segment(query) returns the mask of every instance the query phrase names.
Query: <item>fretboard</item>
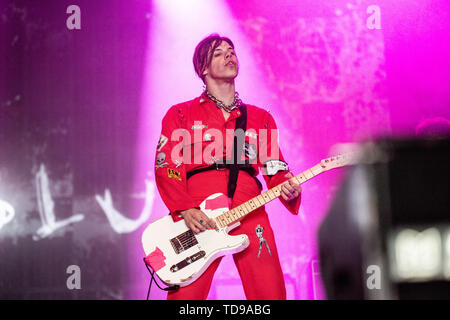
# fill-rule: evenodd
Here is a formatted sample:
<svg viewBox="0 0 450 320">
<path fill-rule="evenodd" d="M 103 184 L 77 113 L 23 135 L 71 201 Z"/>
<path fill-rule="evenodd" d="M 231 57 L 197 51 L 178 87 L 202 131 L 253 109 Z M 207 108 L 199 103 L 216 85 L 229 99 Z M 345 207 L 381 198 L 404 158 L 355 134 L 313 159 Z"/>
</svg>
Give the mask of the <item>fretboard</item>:
<svg viewBox="0 0 450 320">
<path fill-rule="evenodd" d="M 245 216 L 269 202 L 277 198 L 281 195 L 281 187 L 285 182 L 280 184 L 251 199 L 232 209 L 216 217 L 216 222 L 218 226 L 222 228 L 233 224 L 240 220 L 242 220 Z M 290 179 L 299 184 L 301 184 L 323 172 L 327 171 L 319 164 L 295 176 Z"/>
</svg>

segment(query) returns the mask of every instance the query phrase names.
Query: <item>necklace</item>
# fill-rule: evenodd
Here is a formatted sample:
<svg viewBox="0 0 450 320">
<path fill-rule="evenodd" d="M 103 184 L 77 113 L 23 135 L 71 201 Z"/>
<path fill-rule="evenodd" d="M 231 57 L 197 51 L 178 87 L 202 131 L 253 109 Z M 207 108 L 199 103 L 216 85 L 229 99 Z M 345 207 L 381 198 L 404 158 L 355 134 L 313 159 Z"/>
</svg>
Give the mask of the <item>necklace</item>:
<svg viewBox="0 0 450 320">
<path fill-rule="evenodd" d="M 205 89 L 205 93 L 209 99 L 210 99 L 217 104 L 216 105 L 219 109 L 223 109 L 228 112 L 230 113 L 233 110 L 241 105 L 241 100 L 239 97 L 239 96 L 238 92 L 235 92 L 235 96 L 232 103 L 229 105 L 224 104 L 224 103 L 216 98 L 212 95 Z"/>
</svg>

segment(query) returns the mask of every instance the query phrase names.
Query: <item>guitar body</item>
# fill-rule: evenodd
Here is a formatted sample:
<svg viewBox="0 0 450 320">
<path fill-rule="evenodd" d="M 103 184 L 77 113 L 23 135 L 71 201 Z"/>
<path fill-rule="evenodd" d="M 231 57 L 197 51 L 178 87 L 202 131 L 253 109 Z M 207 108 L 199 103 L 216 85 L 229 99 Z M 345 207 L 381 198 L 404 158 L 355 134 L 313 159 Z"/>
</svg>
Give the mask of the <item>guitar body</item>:
<svg viewBox="0 0 450 320">
<path fill-rule="evenodd" d="M 227 233 L 241 223 L 237 222 L 232 225 L 214 230 L 208 230 L 195 234 L 188 228 L 184 220 L 174 222 L 171 216 L 165 216 L 148 225 L 142 236 L 142 241 L 147 262 L 163 282 L 170 285 L 186 286 L 198 279 L 201 275 L 215 259 L 222 256 L 239 252 L 248 247 L 249 241 L 247 235 L 231 236 Z M 206 198 L 200 205 L 200 209 L 210 218 L 214 219 L 229 210 L 227 197 L 219 192 Z"/>
</svg>

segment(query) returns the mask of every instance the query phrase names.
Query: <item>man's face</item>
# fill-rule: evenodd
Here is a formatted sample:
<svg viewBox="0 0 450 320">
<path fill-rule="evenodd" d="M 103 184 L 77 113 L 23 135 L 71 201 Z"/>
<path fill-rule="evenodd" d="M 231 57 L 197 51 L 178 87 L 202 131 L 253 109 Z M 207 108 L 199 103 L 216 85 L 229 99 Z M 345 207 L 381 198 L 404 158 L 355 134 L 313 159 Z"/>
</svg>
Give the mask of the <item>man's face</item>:
<svg viewBox="0 0 450 320">
<path fill-rule="evenodd" d="M 227 41 L 222 41 L 220 45 L 214 50 L 210 66 L 204 71 L 204 75 L 208 75 L 208 77 L 212 79 L 231 80 L 235 78 L 238 74 L 238 68 L 239 70 L 238 61 L 234 50 Z"/>
</svg>

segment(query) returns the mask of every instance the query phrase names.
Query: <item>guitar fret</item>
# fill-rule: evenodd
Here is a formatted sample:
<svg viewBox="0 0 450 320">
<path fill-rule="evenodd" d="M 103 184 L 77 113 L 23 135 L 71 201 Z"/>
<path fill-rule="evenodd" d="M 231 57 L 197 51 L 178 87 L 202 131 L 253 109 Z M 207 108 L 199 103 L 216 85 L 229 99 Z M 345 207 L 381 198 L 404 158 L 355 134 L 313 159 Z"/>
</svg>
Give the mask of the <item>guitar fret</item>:
<svg viewBox="0 0 450 320">
<path fill-rule="evenodd" d="M 279 187 L 275 187 L 272 192 L 273 192 L 274 196 L 274 199 L 279 196 L 278 192 L 279 194 Z"/>
<path fill-rule="evenodd" d="M 232 219 L 235 220 L 236 220 L 236 214 L 235 209 L 233 209 L 230 211 L 232 215 Z"/>
<path fill-rule="evenodd" d="M 258 203 L 259 208 L 260 207 L 264 205 L 264 202 L 261 200 L 260 195 L 259 195 L 255 197 L 255 199 Z"/>
<path fill-rule="evenodd" d="M 260 196 L 257 196 L 256 198 L 258 202 L 260 207 L 264 205 L 265 204 L 263 200 Z"/>
<path fill-rule="evenodd" d="M 267 191 L 269 192 L 268 193 L 272 201 L 275 197 L 276 197 L 273 190 L 271 189 Z"/>
<path fill-rule="evenodd" d="M 241 219 L 241 216 L 239 210 L 236 208 L 234 208 L 235 215 L 234 216 L 235 220 L 237 220 Z"/>
<path fill-rule="evenodd" d="M 256 205 L 253 200 L 249 200 L 248 203 L 251 209 L 254 210 L 256 207 Z"/>
</svg>

